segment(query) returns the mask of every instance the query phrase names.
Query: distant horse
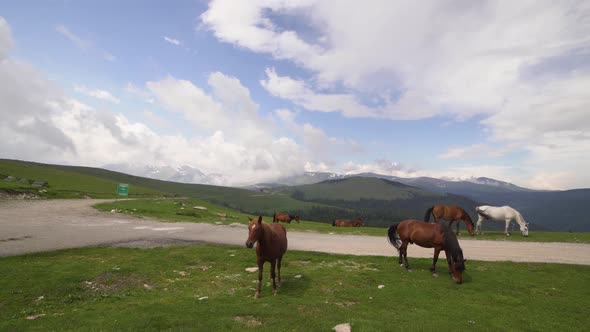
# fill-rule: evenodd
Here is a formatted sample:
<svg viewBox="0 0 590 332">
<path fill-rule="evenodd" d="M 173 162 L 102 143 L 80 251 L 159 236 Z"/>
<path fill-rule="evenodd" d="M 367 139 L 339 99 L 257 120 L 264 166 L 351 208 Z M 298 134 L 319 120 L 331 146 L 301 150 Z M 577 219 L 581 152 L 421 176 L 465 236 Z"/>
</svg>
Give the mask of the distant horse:
<svg viewBox="0 0 590 332">
<path fill-rule="evenodd" d="M 456 237 L 451 230 L 450 225 L 445 222 L 439 223 L 429 223 L 416 220 L 405 220 L 389 227 L 388 232 L 388 241 L 399 251 L 399 264 L 411 272 L 407 257 L 407 247 L 410 242 L 426 248 L 434 248 L 433 262 L 430 270 L 433 276 L 437 276 L 436 271 L 436 264 L 440 251 L 444 249 L 447 260 L 450 274 L 457 284 L 462 284 L 462 274 L 465 269 L 463 253 Z M 402 256 L 405 261 L 403 265 Z"/>
<path fill-rule="evenodd" d="M 361 219 L 354 220 L 350 219 L 335 219 L 332 224 L 332 226 L 343 227 L 363 227 L 365 226 L 365 222 Z"/>
<path fill-rule="evenodd" d="M 463 209 L 461 207 L 457 206 L 435 205 L 427 209 L 425 214 L 424 221 L 428 223 L 431 213 L 434 217 L 435 223 L 438 223 L 439 219 L 450 221 L 449 226 L 452 226 L 453 221 L 456 221 L 456 234 L 459 235 L 459 226 L 461 220 L 463 220 L 465 224 L 470 235 L 475 235 L 474 224 L 468 213 Z"/>
<path fill-rule="evenodd" d="M 299 222 L 300 216 L 298 215 L 283 213 L 274 213 L 273 218 L 273 223 L 276 223 L 280 221 L 283 222 L 289 223 L 289 225 L 292 220 L 296 220 L 298 224 Z"/>
<path fill-rule="evenodd" d="M 528 227 L 529 223 L 527 223 L 519 212 L 513 208 L 509 206 L 500 206 L 502 207 L 488 206 L 485 205 L 476 207 L 476 211 L 478 218 L 476 229 L 478 232 L 482 232 L 482 223 L 484 219 L 486 220 L 505 221 L 505 233 L 508 237 L 510 234 L 508 230 L 510 224 L 512 220 L 519 224 L 522 236 L 528 237 Z"/>
<path fill-rule="evenodd" d="M 246 248 L 252 248 L 256 242 L 256 249 L 258 272 L 258 286 L 255 295 L 256 299 L 260 297 L 263 266 L 266 261 L 271 262 L 271 270 L 270 275 L 273 281 L 273 295 L 277 294 L 275 278 L 275 267 L 278 267 L 278 280 L 279 288 L 281 285 L 281 261 L 287 249 L 287 238 L 286 231 L 283 225 L 279 224 L 268 224 L 262 222 L 262 218 L 260 215 L 257 219 L 247 218 L 251 221 L 248 227 L 249 234 L 246 243 Z"/>
</svg>

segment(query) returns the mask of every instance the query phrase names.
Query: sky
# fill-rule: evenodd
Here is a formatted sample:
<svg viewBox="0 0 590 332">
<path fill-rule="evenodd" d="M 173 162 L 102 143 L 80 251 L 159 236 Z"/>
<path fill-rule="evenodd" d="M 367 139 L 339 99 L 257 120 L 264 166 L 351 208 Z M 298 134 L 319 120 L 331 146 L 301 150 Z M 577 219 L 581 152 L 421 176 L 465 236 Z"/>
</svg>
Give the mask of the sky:
<svg viewBox="0 0 590 332">
<path fill-rule="evenodd" d="M 194 170 L 193 182 L 240 186 L 311 172 L 325 171 L 346 174 L 369 172 L 405 177 L 428 176 L 455 180 L 486 176 L 535 189 L 590 188 L 590 1 L 374 1 L 255 0 L 251 1 L 142 1 L 138 0 L 116 1 L 22 0 L 0 2 L 0 157 L 58 164 L 109 167 L 136 173 L 145 167 Z"/>
</svg>

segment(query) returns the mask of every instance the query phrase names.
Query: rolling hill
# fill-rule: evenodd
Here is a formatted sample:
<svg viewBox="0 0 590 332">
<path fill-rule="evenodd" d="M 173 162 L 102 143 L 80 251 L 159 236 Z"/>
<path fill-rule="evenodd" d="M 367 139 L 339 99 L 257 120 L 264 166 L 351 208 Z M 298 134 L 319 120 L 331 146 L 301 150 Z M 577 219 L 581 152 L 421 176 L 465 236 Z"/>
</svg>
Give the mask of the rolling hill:
<svg viewBox="0 0 590 332">
<path fill-rule="evenodd" d="M 289 187 L 275 188 L 273 192 L 290 195 L 292 198 L 308 202 L 315 202 L 348 210 L 347 212 L 316 209 L 307 212 L 306 218 L 313 220 L 331 220 L 337 218 L 363 218 L 370 226 L 379 227 L 389 226 L 391 223 L 411 218 L 423 220 L 425 209 L 437 204 L 460 205 L 469 211 L 473 211 L 477 203 L 467 198 L 458 195 L 437 193 L 410 186 L 397 182 L 379 178 L 359 177 L 349 177 L 334 180 L 330 180 L 314 184 Z"/>
<path fill-rule="evenodd" d="M 0 159 L 0 191 L 38 192 L 39 188 L 32 187 L 29 182 L 8 181 L 2 180 L 8 176 L 30 180 L 44 180 L 50 183 L 44 196 L 50 198 L 79 198 L 87 196 L 95 198 L 114 198 L 116 185 L 121 182 L 131 184 L 130 197 L 149 197 L 178 196 L 202 199 L 242 212 L 269 215 L 276 211 L 298 213 L 308 220 L 328 222 L 335 218 L 365 218 L 371 226 L 386 226 L 398 220 L 410 218 L 422 219 L 425 209 L 435 204 L 460 205 L 475 219 L 474 208 L 478 205 L 510 205 L 520 211 L 531 225 L 531 230 L 590 232 L 590 214 L 585 210 L 590 204 L 590 188 L 564 191 L 535 191 L 495 180 L 482 178 L 481 183 L 448 181 L 429 178 L 406 179 L 398 181 L 383 179 L 379 175 L 365 174 L 361 177 L 337 177 L 327 173 L 318 174 L 318 178 L 328 178 L 322 182 L 297 186 L 282 186 L 261 190 L 254 190 L 208 185 L 181 183 L 144 178 L 98 168 L 55 165 Z M 501 223 L 488 223 L 485 229 L 502 229 Z"/>
</svg>

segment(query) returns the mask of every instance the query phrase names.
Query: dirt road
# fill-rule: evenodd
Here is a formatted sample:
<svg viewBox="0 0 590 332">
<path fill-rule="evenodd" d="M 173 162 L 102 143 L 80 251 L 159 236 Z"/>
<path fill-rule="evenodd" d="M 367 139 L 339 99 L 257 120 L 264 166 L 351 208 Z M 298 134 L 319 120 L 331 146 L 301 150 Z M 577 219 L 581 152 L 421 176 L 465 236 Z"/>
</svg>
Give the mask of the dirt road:
<svg viewBox="0 0 590 332">
<path fill-rule="evenodd" d="M 61 200 L 39 201 L 5 200 L 0 202 L 0 257 L 35 252 L 95 245 L 112 245 L 136 247 L 150 247 L 182 243 L 203 242 L 238 245 L 244 245 L 247 235 L 245 225 L 225 226 L 197 223 L 162 223 L 148 219 L 113 213 L 99 212 L 91 207 L 102 200 Z M 496 261 L 543 262 L 590 265 L 590 244 L 511 242 L 471 240 L 459 239 L 466 258 L 475 260 Z M 398 254 L 387 241 L 385 235 L 381 237 L 357 236 L 297 232 L 290 229 L 288 235 L 290 250 L 300 250 L 365 255 L 393 256 Z M 426 249 L 413 245 L 408 248 L 408 255 L 412 257 L 432 257 L 432 249 Z"/>
</svg>

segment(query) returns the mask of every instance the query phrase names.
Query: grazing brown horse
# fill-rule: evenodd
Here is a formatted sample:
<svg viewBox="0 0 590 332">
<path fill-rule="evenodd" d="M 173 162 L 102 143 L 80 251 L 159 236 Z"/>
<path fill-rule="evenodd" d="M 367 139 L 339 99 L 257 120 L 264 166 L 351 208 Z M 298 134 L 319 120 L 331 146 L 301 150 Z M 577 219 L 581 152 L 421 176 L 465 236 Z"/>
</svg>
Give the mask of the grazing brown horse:
<svg viewBox="0 0 590 332">
<path fill-rule="evenodd" d="M 274 213 L 273 218 L 273 223 L 280 222 L 278 221 L 289 223 L 289 225 L 292 220 L 296 220 L 298 224 L 299 222 L 300 216 L 298 215 L 289 214 L 285 213 Z"/>
<path fill-rule="evenodd" d="M 435 267 L 440 251 L 444 249 L 449 268 L 449 273 L 458 285 L 462 283 L 462 273 L 465 269 L 463 254 L 456 237 L 453 233 L 449 224 L 445 222 L 439 223 L 429 223 L 416 220 L 405 220 L 389 227 L 388 232 L 388 241 L 399 251 L 399 264 L 411 272 L 407 257 L 407 247 L 409 243 L 416 244 L 422 247 L 429 248 L 434 248 L 434 253 L 432 265 L 430 270 L 434 276 L 437 276 Z M 405 261 L 405 265 L 403 264 L 402 257 Z"/>
<path fill-rule="evenodd" d="M 461 207 L 457 206 L 436 205 L 427 209 L 424 219 L 425 222 L 428 222 L 432 213 L 435 223 L 438 223 L 439 219 L 450 221 L 449 226 L 452 226 L 453 221 L 456 221 L 456 234 L 459 235 L 459 226 L 461 220 L 463 220 L 467 228 L 468 233 L 471 235 L 475 234 L 474 224 L 468 213 L 463 209 Z"/>
<path fill-rule="evenodd" d="M 365 222 L 361 219 L 354 220 L 348 219 L 335 219 L 332 224 L 332 226 L 343 227 L 363 227 L 365 226 Z"/>
<path fill-rule="evenodd" d="M 279 288 L 281 285 L 281 261 L 287 249 L 287 238 L 286 231 L 283 225 L 277 224 L 269 224 L 262 222 L 262 218 L 260 215 L 257 219 L 247 218 L 251 221 L 248 227 L 249 234 L 246 243 L 246 248 L 252 248 L 256 242 L 256 249 L 258 272 L 258 286 L 255 295 L 256 299 L 260 297 L 263 266 L 266 261 L 271 262 L 271 268 L 270 275 L 273 281 L 273 295 L 277 294 L 275 278 L 275 267 L 278 267 L 278 280 Z"/>
</svg>

